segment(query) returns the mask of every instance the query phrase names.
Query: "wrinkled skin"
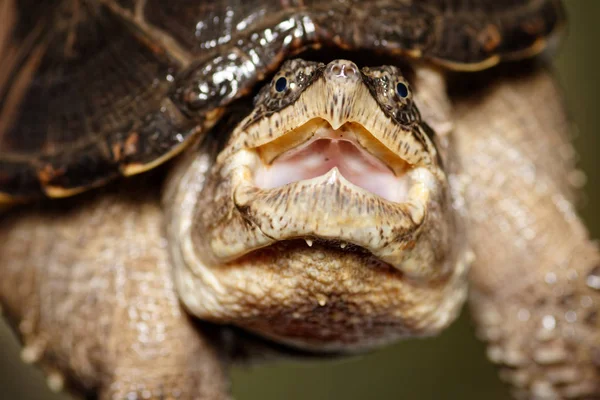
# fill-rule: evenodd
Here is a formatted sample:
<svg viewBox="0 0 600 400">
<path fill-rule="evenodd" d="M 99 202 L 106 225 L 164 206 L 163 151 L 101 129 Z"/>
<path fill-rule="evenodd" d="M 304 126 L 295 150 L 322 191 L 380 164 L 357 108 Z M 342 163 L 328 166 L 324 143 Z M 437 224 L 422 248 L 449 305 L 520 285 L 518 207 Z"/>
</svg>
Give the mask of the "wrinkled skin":
<svg viewBox="0 0 600 400">
<path fill-rule="evenodd" d="M 161 172 L 65 201 L 15 208 L 2 217 L 0 229 L 0 303 L 24 343 L 23 360 L 40 363 L 47 371 L 50 386 L 60 390 L 65 383 L 85 394 L 102 398 L 228 398 L 226 367 L 232 360 L 231 341 L 188 315 L 237 325 L 295 348 L 327 352 L 361 351 L 403 337 L 436 334 L 454 319 L 464 298 L 467 269 L 470 265 L 471 299 L 481 338 L 489 342 L 488 355 L 519 398 L 599 398 L 598 253 L 572 209 L 571 154 L 561 96 L 547 73 L 539 69 L 519 72 L 444 76 L 415 62 L 414 80 L 391 66 L 360 71 L 347 61 L 322 67 L 311 63 L 287 64 L 261 93 L 254 112 L 232 132 L 218 125 L 212 138 L 232 137 L 218 152 L 210 140 L 195 149 L 188 145 L 211 128 L 234 99 L 243 98 L 285 59 L 308 48 L 327 46 L 434 60 L 450 68 L 479 70 L 505 59 L 535 56 L 562 19 L 558 1 L 390 1 L 325 3 L 309 1 L 177 2 L 108 0 L 35 2 L 2 2 L 0 86 L 4 94 L 0 122 L 0 201 L 10 202 L 44 194 L 51 197 L 69 196 L 117 177 L 141 173 L 188 149 L 163 183 Z M 238 342 L 239 348 L 265 353 L 253 343 Z M 316 79 L 305 85 L 297 74 L 303 71 Z M 97 79 L 104 65 L 116 72 Z M 382 85 L 383 78 L 410 86 Z M 281 91 L 277 82 L 283 75 L 288 80 Z"/>
<path fill-rule="evenodd" d="M 463 234 L 451 210 L 446 176 L 440 166 L 437 150 L 427 135 L 409 87 L 397 67 L 359 68 L 344 59 L 325 64 L 295 60 L 285 63 L 272 82 L 259 95 L 255 109 L 236 129 L 211 168 L 191 158 L 192 166 L 176 172 L 165 203 L 178 290 L 185 305 L 196 317 L 222 323 L 233 323 L 284 342 L 318 350 L 355 351 L 386 343 L 403 336 L 417 336 L 437 333 L 453 320 L 465 297 L 466 258 Z M 277 90 L 282 78 L 288 83 L 284 91 Z M 405 97 L 398 95 L 396 85 L 402 85 Z"/>
<path fill-rule="evenodd" d="M 420 309 L 447 303 L 459 307 L 464 280 L 460 268 L 470 260 L 471 303 L 481 338 L 489 342 L 488 357 L 501 366 L 501 377 L 511 384 L 517 398 L 588 399 L 600 396 L 598 306 L 600 299 L 598 276 L 599 254 L 573 210 L 574 188 L 568 183 L 573 164 L 568 151 L 568 124 L 559 92 L 550 73 L 537 67 L 520 73 L 498 71 L 469 78 L 469 90 L 455 91 L 465 85 L 463 78 L 454 76 L 447 91 L 444 77 L 436 70 L 417 66 L 410 90 L 422 118 L 435 132 L 434 140 L 426 139 L 424 167 L 435 177 L 423 210 L 434 213 L 438 223 L 422 230 L 423 241 L 437 240 L 445 229 L 460 237 L 463 223 L 467 246 L 460 252 L 450 245 L 437 264 L 407 262 L 412 259 L 423 260 L 404 248 L 377 255 L 378 247 L 370 247 L 349 231 L 328 236 L 322 226 L 305 225 L 301 234 L 273 226 L 266 240 L 254 230 L 262 206 L 272 214 L 270 202 L 253 201 L 255 216 L 244 230 L 235 226 L 236 213 L 250 213 L 253 207 L 240 207 L 246 196 L 277 188 L 233 191 L 252 181 L 247 165 L 249 157 L 236 159 L 235 154 L 269 141 L 244 141 L 253 126 L 246 121 L 240 124 L 218 156 L 208 146 L 185 154 L 168 177 L 162 199 L 156 187 L 143 180 L 112 187 L 50 207 L 21 207 L 3 216 L 0 232 L 0 300 L 24 343 L 24 359 L 42 363 L 58 387 L 63 378 L 81 390 L 99 393 L 101 398 L 124 398 L 127 394 L 188 398 L 228 398 L 224 367 L 227 354 L 219 352 L 202 327 L 194 325 L 177 302 L 176 287 L 187 309 L 207 319 L 234 323 L 295 346 L 350 351 L 387 342 L 398 337 L 434 333 L 452 320 L 457 310 L 448 310 L 448 314 L 420 313 Z M 220 189 L 227 195 L 220 205 L 230 211 L 210 225 L 197 217 Z M 237 253 L 220 254 L 220 222 L 246 242 Z M 259 166 L 277 159 L 268 156 L 292 145 L 284 141 L 252 161 Z M 366 200 L 369 194 L 335 176 L 334 185 L 347 185 L 349 197 Z M 293 190 L 319 192 L 318 177 L 299 189 L 291 183 Z M 292 222 L 312 216 L 292 211 L 285 214 Z M 383 219 L 388 226 L 403 223 L 405 215 Z M 414 134 L 400 122 L 403 138 Z M 324 205 L 336 203 L 320 193 Z M 290 308 L 302 314 L 299 325 Z M 381 141 L 392 149 L 394 141 Z M 421 290 L 423 297 L 410 301 Z"/>
<path fill-rule="evenodd" d="M 470 240 L 476 259 L 470 274 L 470 298 L 473 312 L 479 325 L 478 335 L 489 342 L 488 357 L 501 366 L 500 377 L 512 385 L 516 398 L 571 399 L 597 399 L 600 395 L 600 334 L 598 314 L 600 307 L 600 287 L 598 279 L 600 257 L 597 245 L 589 240 L 588 233 L 574 210 L 573 163 L 573 149 L 568 142 L 569 126 L 561 101 L 563 97 L 549 73 L 542 71 L 518 74 L 509 71 L 483 89 L 456 102 L 453 111 L 456 117 L 454 140 L 461 167 L 452 179 L 454 183 L 455 201 L 465 200 Z"/>
</svg>

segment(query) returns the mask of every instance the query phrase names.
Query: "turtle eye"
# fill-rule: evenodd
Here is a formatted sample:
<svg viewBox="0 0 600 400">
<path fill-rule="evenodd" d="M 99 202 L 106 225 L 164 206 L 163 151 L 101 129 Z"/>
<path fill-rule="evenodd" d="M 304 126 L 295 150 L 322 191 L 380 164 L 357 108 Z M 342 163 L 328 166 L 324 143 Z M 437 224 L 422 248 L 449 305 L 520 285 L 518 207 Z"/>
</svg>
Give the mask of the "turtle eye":
<svg viewBox="0 0 600 400">
<path fill-rule="evenodd" d="M 285 77 L 282 77 L 278 78 L 275 84 L 275 88 L 277 92 L 282 92 L 286 90 L 287 86 L 287 80 Z"/>
<path fill-rule="evenodd" d="M 409 92 L 406 84 L 402 82 L 398 82 L 396 86 L 396 92 L 399 97 L 404 98 L 408 97 Z"/>
</svg>

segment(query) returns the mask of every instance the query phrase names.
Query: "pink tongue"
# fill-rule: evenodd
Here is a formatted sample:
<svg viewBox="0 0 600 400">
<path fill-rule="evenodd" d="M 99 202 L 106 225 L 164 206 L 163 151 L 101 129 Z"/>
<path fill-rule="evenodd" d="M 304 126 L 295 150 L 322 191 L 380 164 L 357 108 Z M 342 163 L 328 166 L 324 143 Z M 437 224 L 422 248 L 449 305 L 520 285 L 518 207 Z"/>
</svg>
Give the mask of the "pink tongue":
<svg viewBox="0 0 600 400">
<path fill-rule="evenodd" d="M 337 167 L 342 175 L 353 184 L 389 200 L 399 202 L 406 196 L 406 189 L 403 184 L 403 180 L 399 180 L 386 165 L 348 140 L 321 138 L 280 155 L 270 166 L 266 166 L 256 174 L 256 185 L 262 188 L 267 189 L 279 187 L 290 183 L 313 178 L 326 174 L 333 168 Z"/>
</svg>

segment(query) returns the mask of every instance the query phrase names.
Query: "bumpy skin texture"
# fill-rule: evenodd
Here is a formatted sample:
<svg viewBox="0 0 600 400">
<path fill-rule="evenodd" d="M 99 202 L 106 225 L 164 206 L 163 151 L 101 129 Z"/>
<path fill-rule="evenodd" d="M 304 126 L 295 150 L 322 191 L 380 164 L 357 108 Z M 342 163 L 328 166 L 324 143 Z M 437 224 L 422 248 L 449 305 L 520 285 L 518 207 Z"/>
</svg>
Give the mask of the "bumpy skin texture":
<svg viewBox="0 0 600 400">
<path fill-rule="evenodd" d="M 407 82 L 397 67 L 360 68 L 346 60 L 336 60 L 327 64 L 294 60 L 286 62 L 258 97 L 254 111 L 240 123 L 212 166 L 206 153 L 172 176 L 165 203 L 176 282 L 181 299 L 193 315 L 206 320 L 234 324 L 300 347 L 319 350 L 355 352 L 388 343 L 400 337 L 432 335 L 445 328 L 455 318 L 465 298 L 468 258 L 462 226 L 451 210 L 448 183 L 431 140 L 426 135 L 409 86 L 405 97 L 396 94 L 396 84 Z M 387 185 L 399 188 L 403 198 L 389 201 L 351 182 L 353 176 L 363 182 L 375 178 L 365 161 L 353 154 L 344 154 L 335 166 L 309 176 L 296 175 L 287 185 L 264 188 L 256 181 L 261 171 L 293 177 L 294 171 L 281 170 L 279 158 L 299 147 L 315 145 L 321 140 L 336 142 L 341 137 L 369 154 L 388 155 L 384 174 L 392 178 Z M 277 157 L 269 163 L 261 156 L 266 146 Z M 278 92 L 276 82 L 287 75 L 288 89 Z M 357 171 L 345 170 L 343 160 L 353 159 Z M 315 157 L 311 164 L 327 163 L 331 156 Z M 401 164 L 396 175 L 390 171 L 395 162 Z M 320 152 L 314 148 L 306 150 L 314 156 Z M 300 171 L 307 166 L 291 167 Z"/>
<path fill-rule="evenodd" d="M 4 44 L 0 69 L 0 192 L 13 197 L 36 195 L 64 196 L 122 174 L 135 174 L 173 155 L 217 121 L 225 105 L 247 93 L 286 57 L 302 49 L 319 45 L 428 58 L 454 68 L 482 68 L 505 58 L 531 55 L 543 47 L 542 37 L 554 29 L 560 20 L 558 1 L 486 1 L 457 3 L 438 1 L 310 2 L 238 2 L 91 1 L 64 0 L 33 7 L 31 1 L 3 2 L 1 10 L 8 21 L 19 21 L 15 32 L 0 28 L 0 41 Z M 598 299 L 599 282 L 598 253 L 572 210 L 572 191 L 569 186 L 570 160 L 564 158 L 566 119 L 551 77 L 539 70 L 525 79 L 501 76 L 472 85 L 475 75 L 449 78 L 470 89 L 466 94 L 453 93 L 451 106 L 438 71 L 416 69 L 416 93 L 424 117 L 438 134 L 434 137 L 454 188 L 455 208 L 469 224 L 474 255 L 472 302 L 482 337 L 490 342 L 489 358 L 502 365 L 502 376 L 513 385 L 518 398 L 599 398 Z M 50 371 L 50 384 L 59 389 L 64 378 L 83 392 L 97 392 L 102 399 L 133 397 L 226 398 L 226 382 L 217 350 L 181 310 L 173 288 L 156 180 L 148 191 L 129 185 L 58 204 L 16 209 L 2 217 L 0 228 L 0 301 L 25 344 L 23 358 L 39 362 Z M 313 307 L 300 310 L 310 317 L 297 333 L 300 338 L 317 327 L 328 340 L 344 331 L 326 332 L 328 319 L 363 328 L 342 312 L 340 299 L 358 288 L 365 300 L 374 294 L 359 286 L 376 274 L 398 277 L 384 268 L 359 270 L 348 281 L 343 269 L 366 261 L 358 253 L 331 248 L 331 243 L 316 243 L 312 250 L 290 242 L 276 245 L 287 254 L 265 253 L 261 260 L 272 268 L 279 261 L 289 264 L 293 280 L 307 271 L 301 269 L 307 263 L 320 291 L 337 295 L 327 298 L 314 291 Z M 182 211 L 196 188 L 192 184 L 173 201 L 166 200 L 171 211 Z M 377 315 L 371 321 L 376 333 L 387 330 L 390 321 Z M 272 288 L 272 305 L 280 306 L 276 283 Z M 97 76 L 103 64 L 115 68 L 105 76 Z M 329 253 L 328 268 L 323 268 L 321 249 Z M 241 300 L 260 306 L 260 301 L 245 295 Z M 26 10 L 31 10 L 32 19 L 18 18 Z"/>
<path fill-rule="evenodd" d="M 599 270 L 600 254 L 574 210 L 573 165 L 573 150 L 568 140 L 569 128 L 561 93 L 549 72 L 537 69 L 532 72 L 510 70 L 467 82 L 468 90 L 455 100 L 453 115 L 456 119 L 453 139 L 460 166 L 452 178 L 458 203 L 467 203 L 465 218 L 469 223 L 468 235 L 476 257 L 470 275 L 472 308 L 481 338 L 489 342 L 488 357 L 501 366 L 500 376 L 512 385 L 516 398 L 555 399 L 600 399 L 600 293 Z"/>
<path fill-rule="evenodd" d="M 598 319 L 599 290 L 598 273 L 598 252 L 571 207 L 575 192 L 569 182 L 573 164 L 567 136 L 568 126 L 560 95 L 551 75 L 545 70 L 499 72 L 472 80 L 451 80 L 457 87 L 468 85 L 466 93 L 453 93 L 452 104 L 445 95 L 444 80 L 436 70 L 418 69 L 416 73 L 417 102 L 439 134 L 436 138 L 453 184 L 455 205 L 469 223 L 470 243 L 476 256 L 471 275 L 471 303 L 481 338 L 489 342 L 489 357 L 501 366 L 501 377 L 511 384 L 518 399 L 596 399 L 600 395 Z M 174 284 L 168 270 L 157 188 L 141 189 L 128 183 L 122 188 L 112 188 L 53 207 L 16 209 L 2 217 L 0 228 L 0 301 L 26 344 L 23 355 L 29 361 L 39 360 L 50 373 L 50 382 L 56 387 L 63 376 L 82 390 L 99 392 L 102 398 L 123 398 L 131 392 L 160 399 L 159 393 L 181 393 L 181 398 L 226 399 L 223 373 L 214 349 L 182 313 L 173 290 Z M 340 262 L 353 255 L 339 251 Z M 306 255 L 318 261 L 317 252 Z M 160 321 L 160 326 L 147 321 Z"/>
<path fill-rule="evenodd" d="M 55 0 L 46 2 L 5 0 L 0 9 L 2 21 L 14 29 L 3 28 L 0 44 L 4 42 L 3 56 L 0 60 L 0 201 L 43 196 L 64 197 L 106 182 L 121 174 L 130 175 L 152 168 L 178 153 L 217 121 L 226 105 L 246 94 L 285 58 L 305 49 L 325 46 L 429 58 L 453 68 L 476 69 L 492 65 L 506 58 L 520 58 L 535 54 L 544 48 L 544 38 L 561 26 L 562 12 L 560 0 L 487 0 L 456 2 L 446 0 L 370 1 L 337 0 L 333 2 L 307 1 L 224 0 L 167 2 L 158 0 Z"/>
<path fill-rule="evenodd" d="M 135 185 L 129 183 L 120 187 L 112 187 L 101 194 L 81 197 L 59 204 L 10 210 L 10 215 L 0 216 L 0 298 L 6 317 L 13 323 L 24 344 L 22 356 L 26 362 L 40 362 L 47 373 L 50 386 L 59 391 L 63 385 L 103 399 L 228 399 L 228 384 L 219 350 L 201 332 L 181 308 L 171 277 L 171 269 L 162 226 L 162 211 L 159 205 L 159 187 L 144 178 Z"/>
</svg>

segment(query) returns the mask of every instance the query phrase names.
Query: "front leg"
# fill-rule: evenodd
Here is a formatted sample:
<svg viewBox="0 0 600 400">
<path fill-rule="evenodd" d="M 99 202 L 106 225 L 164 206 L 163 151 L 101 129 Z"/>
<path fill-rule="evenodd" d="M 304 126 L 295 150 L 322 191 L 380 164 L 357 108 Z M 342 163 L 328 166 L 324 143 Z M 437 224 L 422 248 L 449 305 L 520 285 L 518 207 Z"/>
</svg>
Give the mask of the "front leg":
<svg viewBox="0 0 600 400">
<path fill-rule="evenodd" d="M 228 385 L 219 354 L 204 334 L 200 332 L 181 307 L 174 289 L 165 238 L 162 231 L 163 217 L 156 180 L 141 179 L 39 208 L 32 207 L 9 210 L 0 220 L 0 302 L 24 344 L 22 355 L 27 362 L 39 362 L 49 375 L 49 384 L 59 390 L 64 383 L 84 394 L 97 395 L 100 400 L 143 399 L 193 399 L 220 400 L 228 398 Z"/>
<path fill-rule="evenodd" d="M 569 125 L 562 102 L 563 97 L 552 76 L 545 69 L 516 74 L 510 72 L 494 78 L 483 77 L 478 83 L 466 82 L 477 92 L 458 99 L 454 110 L 457 120 L 455 140 L 462 171 L 452 177 L 459 202 L 462 198 L 467 203 L 470 239 L 476 258 L 471 274 L 471 305 L 480 336 L 488 342 L 488 357 L 500 366 L 501 377 L 512 385 L 515 396 L 521 399 L 594 399 L 600 396 L 600 258 L 597 246 L 590 241 L 587 231 L 574 209 L 572 148 L 568 140 Z"/>
</svg>

